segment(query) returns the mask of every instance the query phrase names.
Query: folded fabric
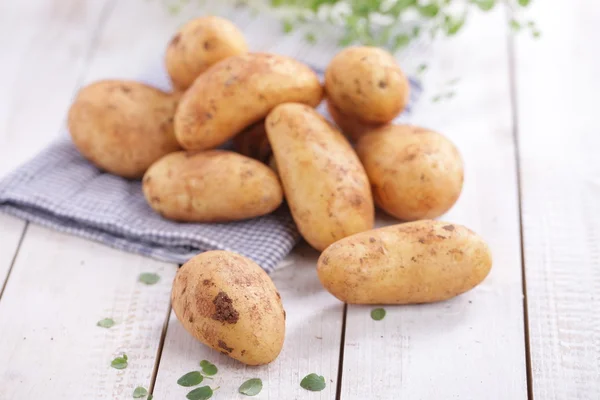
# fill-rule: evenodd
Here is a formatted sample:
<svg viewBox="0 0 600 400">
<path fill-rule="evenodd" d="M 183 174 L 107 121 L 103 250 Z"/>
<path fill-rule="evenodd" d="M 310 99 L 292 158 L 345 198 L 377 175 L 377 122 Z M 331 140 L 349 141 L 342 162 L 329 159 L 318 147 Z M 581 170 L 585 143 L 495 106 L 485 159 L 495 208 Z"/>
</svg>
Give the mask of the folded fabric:
<svg viewBox="0 0 600 400">
<path fill-rule="evenodd" d="M 139 181 L 131 181 L 100 171 L 81 156 L 66 135 L 62 136 L 38 155 L 5 178 L 0 183 L 0 212 L 4 212 L 47 227 L 104 243 L 115 248 L 174 263 L 183 263 L 200 252 L 217 249 L 232 251 L 251 258 L 270 273 L 301 238 L 289 213 L 284 205 L 273 214 L 244 221 L 224 223 L 180 223 L 167 220 L 152 211 L 145 201 Z M 411 80 L 411 103 L 417 98 L 420 92 L 419 83 Z M 320 106 L 319 111 L 325 113 L 324 108 Z"/>
</svg>

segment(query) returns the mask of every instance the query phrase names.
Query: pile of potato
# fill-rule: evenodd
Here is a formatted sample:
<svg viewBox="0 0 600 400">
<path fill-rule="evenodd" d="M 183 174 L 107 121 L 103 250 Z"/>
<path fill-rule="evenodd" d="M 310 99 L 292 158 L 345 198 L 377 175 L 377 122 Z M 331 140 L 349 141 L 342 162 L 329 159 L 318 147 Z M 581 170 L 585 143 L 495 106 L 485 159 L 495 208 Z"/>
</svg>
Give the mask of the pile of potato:
<svg viewBox="0 0 600 400">
<path fill-rule="evenodd" d="M 178 221 L 203 222 L 243 220 L 271 213 L 286 200 L 300 233 L 311 246 L 322 252 L 316 269 L 324 287 L 342 301 L 354 304 L 410 304 L 445 300 L 469 290 L 486 278 L 492 264 L 489 247 L 478 235 L 463 226 L 432 220 L 449 210 L 459 197 L 463 182 L 463 163 L 456 146 L 441 134 L 420 127 L 390 123 L 407 105 L 410 85 L 394 58 L 381 48 L 351 46 L 335 56 L 326 70 L 324 87 L 311 68 L 287 56 L 249 52 L 243 35 L 231 22 L 217 17 L 202 17 L 188 23 L 173 37 L 166 52 L 166 65 L 176 91 L 169 94 L 137 82 L 112 80 L 93 83 L 80 91 L 69 113 L 69 128 L 75 145 L 86 158 L 101 169 L 129 179 L 142 179 L 144 193 L 150 207 L 165 218 Z M 285 335 L 285 315 L 280 296 L 267 274 L 251 260 L 227 251 L 210 251 L 198 255 L 179 269 L 172 291 L 173 310 L 185 328 L 203 343 L 249 365 L 265 364 L 278 357 Z M 407 223 L 373 230 L 375 206 Z M 335 127 L 314 110 L 325 96 Z M 236 152 L 216 149 L 232 139 Z"/>
</svg>

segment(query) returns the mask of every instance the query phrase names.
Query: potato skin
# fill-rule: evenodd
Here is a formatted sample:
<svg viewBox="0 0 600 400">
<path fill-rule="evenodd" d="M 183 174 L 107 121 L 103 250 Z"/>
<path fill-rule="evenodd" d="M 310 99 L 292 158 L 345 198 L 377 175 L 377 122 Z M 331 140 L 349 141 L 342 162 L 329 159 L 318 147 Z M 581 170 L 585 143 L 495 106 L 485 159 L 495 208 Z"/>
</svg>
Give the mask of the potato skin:
<svg viewBox="0 0 600 400">
<path fill-rule="evenodd" d="M 285 334 L 285 313 L 280 296 L 268 275 L 256 264 L 246 257 L 227 251 L 207 251 L 196 256 L 184 264 L 178 271 L 174 281 L 171 295 L 172 307 L 179 321 L 188 332 L 204 344 L 247 365 L 260 365 L 270 363 L 279 355 L 283 345 Z"/>
<path fill-rule="evenodd" d="M 348 47 L 337 54 L 332 60 L 326 70 L 325 77 L 325 84 L 327 96 L 342 114 L 352 116 L 365 123 L 384 123 L 389 122 L 393 119 L 404 109 L 409 99 L 409 84 L 404 74 L 391 54 L 382 49 L 374 47 Z"/>
<path fill-rule="evenodd" d="M 167 49 L 165 57 L 166 66 L 174 87 L 180 90 L 184 90 L 190 87 L 196 78 L 214 64 L 226 58 L 247 52 L 248 48 L 243 34 L 233 23 L 226 19 L 214 16 L 206 16 L 191 20 L 181 28 L 171 40 Z"/>
<path fill-rule="evenodd" d="M 146 85 L 137 82 L 118 80 L 104 80 L 92 84 L 81 89 L 69 111 L 68 118 L 68 126 L 73 142 L 82 155 L 99 168 L 113 174 L 132 179 L 141 177 L 151 164 L 166 154 L 181 149 L 174 136 L 173 119 L 179 96 L 171 95 Z"/>
<path fill-rule="evenodd" d="M 165 218 L 178 221 L 201 222 L 211 222 L 241 220 L 267 214 L 275 210 L 281 203 L 284 196 L 276 174 L 265 165 L 257 161 L 236 153 L 222 150 L 213 150 L 204 152 L 175 152 L 164 157 L 150 167 L 143 179 L 143 192 L 150 206 Z"/>
<path fill-rule="evenodd" d="M 377 206 L 389 214 L 405 221 L 436 218 L 450 209 L 460 196 L 464 177 L 463 163 L 460 154 L 454 144 L 439 133 L 419 127 L 407 125 L 390 125 L 373 131 L 361 137 L 356 148 L 358 154 L 370 179 L 374 199 Z"/>
<path fill-rule="evenodd" d="M 490 250 L 482 238 L 464 226 L 439 221 L 425 220 L 380 228 L 357 234 L 341 240 L 333 244 L 322 253 L 318 261 L 317 271 L 320 280 L 326 289 L 340 300 L 352 304 L 404 304 L 436 302 L 448 299 L 470 290 L 481 282 L 489 273 L 492 263 Z"/>
<path fill-rule="evenodd" d="M 248 53 L 223 60 L 198 77 L 194 83 L 182 98 L 175 117 L 175 134 L 181 145 L 187 150 L 202 150 L 216 147 L 234 136 L 250 125 L 263 119 L 276 105 L 287 102 L 298 102 L 314 106 L 320 103 L 323 91 L 317 75 L 307 66 L 289 57 L 262 53 Z"/>
<path fill-rule="evenodd" d="M 327 109 L 331 117 L 342 132 L 354 142 L 358 141 L 362 136 L 371 131 L 385 125 L 386 124 L 374 123 L 369 123 L 363 122 L 350 115 L 343 114 L 331 101 L 330 99 L 326 99 Z"/>
<path fill-rule="evenodd" d="M 233 143 L 235 151 L 241 154 L 268 164 L 272 154 L 272 151 L 266 134 L 266 130 L 264 124 L 264 120 L 262 120 L 250 126 L 233 138 Z"/>
<path fill-rule="evenodd" d="M 302 104 L 288 103 L 276 107 L 268 116 L 266 120 L 267 134 L 272 147 L 278 173 L 283 184 L 285 195 L 293 217 L 300 232 L 309 244 L 318 250 L 322 250 L 332 243 L 349 235 L 371 229 L 374 222 L 374 207 L 367 176 L 358 158 L 346 138 L 313 109 Z"/>
</svg>

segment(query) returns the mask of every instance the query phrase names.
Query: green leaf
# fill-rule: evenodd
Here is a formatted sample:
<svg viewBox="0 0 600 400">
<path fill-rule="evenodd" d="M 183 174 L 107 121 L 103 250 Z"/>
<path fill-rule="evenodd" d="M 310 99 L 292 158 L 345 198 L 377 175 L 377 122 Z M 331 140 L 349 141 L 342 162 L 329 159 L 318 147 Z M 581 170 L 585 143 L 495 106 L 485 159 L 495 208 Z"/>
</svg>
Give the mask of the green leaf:
<svg viewBox="0 0 600 400">
<path fill-rule="evenodd" d="M 105 328 L 109 328 L 115 325 L 115 321 L 113 319 L 109 318 L 105 318 L 97 322 L 97 326 Z"/>
<path fill-rule="evenodd" d="M 258 394 L 262 390 L 263 386 L 262 380 L 258 378 L 254 378 L 248 380 L 242 384 L 239 388 L 239 393 L 243 394 L 247 396 L 254 396 Z"/>
<path fill-rule="evenodd" d="M 442 96 L 441 95 L 437 95 L 435 96 L 430 100 L 435 103 L 439 102 L 442 98 Z"/>
<path fill-rule="evenodd" d="M 284 33 L 288 34 L 289 33 L 293 31 L 293 25 L 290 21 L 286 20 L 287 21 L 283 21 L 283 29 Z"/>
<path fill-rule="evenodd" d="M 418 66 L 416 72 L 417 74 L 421 74 L 425 72 L 426 71 L 428 67 L 427 65 L 423 63 Z"/>
<path fill-rule="evenodd" d="M 530 0 L 518 0 L 518 4 L 523 7 L 525 7 L 529 5 L 530 4 Z"/>
<path fill-rule="evenodd" d="M 408 35 L 404 34 L 395 37 L 394 40 L 393 47 L 394 51 L 404 47 L 408 44 L 410 43 L 411 39 Z"/>
<path fill-rule="evenodd" d="M 310 32 L 305 35 L 305 40 L 310 44 L 315 44 L 317 40 L 315 34 Z"/>
<path fill-rule="evenodd" d="M 464 25 L 465 21 L 465 17 L 464 15 L 458 18 L 454 18 L 450 16 L 447 15 L 445 18 L 444 25 L 445 30 L 448 36 L 452 36 L 456 34 Z"/>
<path fill-rule="evenodd" d="M 520 31 L 521 27 L 521 25 L 517 20 L 513 19 L 511 19 L 510 24 L 511 29 L 516 32 Z"/>
<path fill-rule="evenodd" d="M 541 36 L 541 31 L 540 31 L 536 29 L 534 30 L 532 30 L 532 36 L 537 39 L 538 38 Z"/>
<path fill-rule="evenodd" d="M 213 394 L 213 390 L 208 386 L 203 386 L 190 391 L 185 397 L 189 400 L 206 400 L 211 398 Z"/>
<path fill-rule="evenodd" d="M 181 386 L 188 387 L 195 386 L 201 383 L 202 382 L 204 377 L 202 375 L 199 371 L 193 371 L 188 373 L 187 373 L 182 376 L 177 380 L 177 384 Z"/>
<path fill-rule="evenodd" d="M 430 3 L 430 4 L 423 6 L 419 6 L 419 11 L 423 16 L 432 18 L 438 15 L 438 14 L 440 10 L 438 5 L 434 3 Z"/>
<path fill-rule="evenodd" d="M 127 357 L 124 353 L 122 357 L 118 357 L 112 360 L 111 364 L 111 368 L 112 367 L 119 370 L 124 369 L 128 366 Z"/>
<path fill-rule="evenodd" d="M 385 316 L 386 314 L 386 310 L 382 308 L 376 308 L 371 311 L 371 318 L 374 320 L 378 321 L 382 320 Z"/>
<path fill-rule="evenodd" d="M 213 376 L 218 373 L 218 369 L 215 365 L 210 362 L 206 360 L 202 360 L 200 363 L 201 368 L 203 373 L 208 376 Z"/>
<path fill-rule="evenodd" d="M 143 283 L 147 285 L 153 285 L 157 283 L 160 279 L 160 276 L 154 273 L 142 273 L 141 275 L 140 273 L 138 280 Z"/>
<path fill-rule="evenodd" d="M 415 38 L 419 36 L 421 32 L 421 27 L 419 26 L 414 26 L 412 30 L 412 34 L 413 38 Z"/>
<path fill-rule="evenodd" d="M 135 388 L 133 392 L 133 398 L 145 398 L 148 393 L 146 388 L 142 387 L 139 386 Z"/>
<path fill-rule="evenodd" d="M 271 0 L 271 6 L 274 7 L 278 7 L 284 4 L 284 0 Z"/>
<path fill-rule="evenodd" d="M 472 0 L 480 9 L 484 11 L 488 11 L 492 9 L 495 5 L 496 0 Z"/>
<path fill-rule="evenodd" d="M 147 398 L 147 400 L 152 400 L 153 398 L 153 394 L 149 394 Z"/>
<path fill-rule="evenodd" d="M 323 376 L 320 376 L 314 373 L 311 373 L 302 379 L 300 386 L 305 389 L 311 391 L 319 391 L 323 390 L 326 386 L 325 380 Z"/>
</svg>

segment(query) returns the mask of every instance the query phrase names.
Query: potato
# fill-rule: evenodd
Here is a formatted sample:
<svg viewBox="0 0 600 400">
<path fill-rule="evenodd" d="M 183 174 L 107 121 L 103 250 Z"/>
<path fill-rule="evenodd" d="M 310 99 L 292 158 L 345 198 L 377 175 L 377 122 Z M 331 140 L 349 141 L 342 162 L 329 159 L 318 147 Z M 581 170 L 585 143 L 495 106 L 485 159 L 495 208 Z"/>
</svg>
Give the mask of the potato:
<svg viewBox="0 0 600 400">
<path fill-rule="evenodd" d="M 294 103 L 278 105 L 268 116 L 266 120 L 267 134 L 272 147 L 277 168 L 292 215 L 300 232 L 309 244 L 318 250 L 322 250 L 332 243 L 349 235 L 371 229 L 374 222 L 374 207 L 367 176 L 357 156 L 345 137 L 335 129 L 315 110 L 305 105 Z"/>
<path fill-rule="evenodd" d="M 175 117 L 175 134 L 181 145 L 187 150 L 202 150 L 215 147 L 225 142 L 250 125 L 263 119 L 276 105 L 287 102 L 297 102 L 315 106 L 321 101 L 323 91 L 317 75 L 308 67 L 289 57 L 260 53 L 250 53 L 229 58 L 215 65 L 196 79 L 193 85 L 183 96 Z"/>
<path fill-rule="evenodd" d="M 240 255 L 226 251 L 207 251 L 196 256 L 184 264 L 178 271 L 174 281 L 171 295 L 172 307 L 179 321 L 188 332 L 204 344 L 230 357 L 249 365 L 260 365 L 269 363 L 277 358 L 282 348 L 285 334 L 285 315 L 280 296 L 268 275 L 254 262 Z"/>
<path fill-rule="evenodd" d="M 393 56 L 383 49 L 372 47 L 349 47 L 338 53 L 332 60 L 326 70 L 325 77 L 325 84 L 327 96 L 342 113 L 351 116 L 365 123 L 383 123 L 391 121 L 404 109 L 409 99 L 409 83 Z"/>
<path fill-rule="evenodd" d="M 266 133 L 263 119 L 247 128 L 239 134 L 233 138 L 234 149 L 241 154 L 258 160 L 264 163 L 268 163 L 271 156 L 272 152 Z"/>
<path fill-rule="evenodd" d="M 356 150 L 370 178 L 375 204 L 389 214 L 405 221 L 435 218 L 449 210 L 458 199 L 462 189 L 463 179 L 463 162 L 457 149 L 447 138 L 436 132 L 414 126 L 404 125 L 390 125 L 371 132 L 360 138 Z"/>
<path fill-rule="evenodd" d="M 165 58 L 167 70 L 176 89 L 183 90 L 189 88 L 197 77 L 214 64 L 226 58 L 247 52 L 247 46 L 244 36 L 232 22 L 216 16 L 205 16 L 193 20 L 184 25 L 172 39 L 167 49 Z"/>
<path fill-rule="evenodd" d="M 143 192 L 150 206 L 165 218 L 178 221 L 207 222 L 242 220 L 267 214 L 273 211 L 281 204 L 283 197 L 282 190 L 276 174 L 267 166 L 257 161 L 236 153 L 222 150 L 213 150 L 204 152 L 175 152 L 164 157 L 150 167 L 143 179 Z"/>
<path fill-rule="evenodd" d="M 358 141 L 360 137 L 372 130 L 384 125 L 377 123 L 376 124 L 363 122 L 350 115 L 344 115 L 328 98 L 326 101 L 328 111 L 333 120 L 343 133 L 353 141 Z"/>
<path fill-rule="evenodd" d="M 68 116 L 68 126 L 73 142 L 82 155 L 102 170 L 127 178 L 140 178 L 151 164 L 164 155 L 181 149 L 174 136 L 173 119 L 179 96 L 171 95 L 146 85 L 132 81 L 106 80 L 94 83 L 81 89 L 70 109 Z"/>
<path fill-rule="evenodd" d="M 439 221 L 425 220 L 381 228 L 357 234 L 338 241 L 327 248 L 319 257 L 317 269 L 319 279 L 327 290 L 341 301 L 352 304 L 403 304 L 436 302 L 448 299 L 470 290 L 481 282 L 489 273 L 492 263 L 490 250 L 482 238 L 464 226 Z"/>
</svg>

